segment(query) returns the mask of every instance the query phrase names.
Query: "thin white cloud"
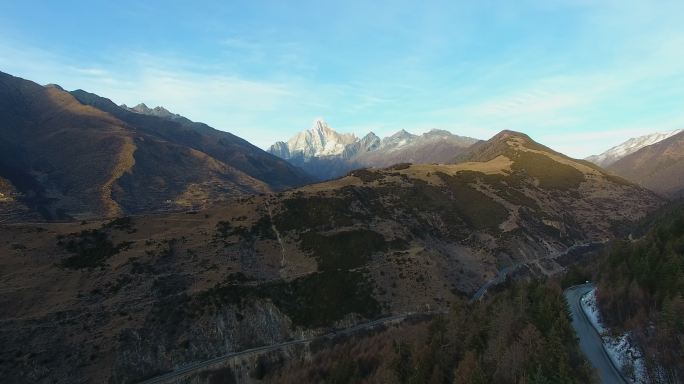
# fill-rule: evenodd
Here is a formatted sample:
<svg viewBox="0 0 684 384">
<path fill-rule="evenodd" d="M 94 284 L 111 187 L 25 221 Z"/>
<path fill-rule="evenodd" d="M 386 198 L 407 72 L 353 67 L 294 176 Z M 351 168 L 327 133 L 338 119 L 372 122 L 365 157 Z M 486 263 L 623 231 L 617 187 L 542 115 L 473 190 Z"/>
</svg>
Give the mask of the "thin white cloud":
<svg viewBox="0 0 684 384">
<path fill-rule="evenodd" d="M 548 60 L 531 46 L 509 47 L 510 51 L 495 60 L 472 60 L 478 56 L 458 55 L 461 61 L 453 63 L 445 70 L 441 55 L 456 43 L 448 39 L 411 51 L 384 64 L 368 65 L 337 80 L 332 76 L 318 76 L 318 61 L 310 46 L 294 41 L 283 41 L 268 34 L 216 35 L 216 54 L 205 60 L 194 60 L 183 55 L 121 52 L 108 52 L 107 58 L 89 58 L 83 62 L 16 42 L 0 41 L 0 70 L 42 83 L 56 82 L 68 89 L 82 88 L 128 105 L 144 102 L 151 106 L 162 105 L 175 112 L 236 134 L 264 148 L 274 141 L 284 139 L 307 127 L 314 116 L 323 115 L 340 131 L 351 131 L 362 137 L 369 129 L 382 136 L 404 128 L 414 133 L 421 133 L 434 128 L 485 139 L 503 129 L 520 130 L 559 150 L 578 157 L 602 151 L 634 134 L 642 134 L 665 127 L 680 128 L 681 120 L 670 111 L 658 112 L 659 105 L 651 100 L 643 109 L 651 109 L 642 116 L 623 118 L 640 100 L 639 90 L 646 87 L 652 97 L 684 98 L 684 36 L 677 25 L 681 12 L 672 12 L 673 7 L 658 7 L 646 2 L 609 1 L 601 4 L 559 0 L 554 3 L 587 8 L 586 30 L 605 40 L 624 32 L 629 37 L 616 39 L 615 57 L 598 61 L 602 66 L 575 65 L 586 58 L 553 52 Z M 340 63 L 354 64 L 355 57 L 340 57 Z M 388 19 L 389 27 L 396 28 L 394 19 Z M 662 92 L 653 84 L 664 84 Z M 580 53 L 600 53 L 588 49 Z M 320 78 L 332 78 L 328 84 Z"/>
<path fill-rule="evenodd" d="M 231 74 L 215 73 L 199 66 L 193 71 L 193 63 L 173 57 L 164 57 L 147 54 L 131 54 L 119 63 L 120 67 L 116 71 L 93 65 L 81 66 L 68 59 L 43 50 L 27 48 L 18 49 L 9 44 L 0 44 L 0 70 L 44 84 L 54 82 L 69 90 L 83 89 L 111 99 L 116 103 L 132 105 L 142 102 L 152 106 L 161 105 L 192 120 L 205 122 L 217 128 L 231 132 L 265 148 L 274 138 L 273 116 L 278 115 L 285 126 L 297 127 L 295 116 L 301 115 L 307 106 L 308 93 L 303 91 L 300 85 L 281 81 L 255 80 Z M 102 63 L 108 66 L 112 63 Z"/>
</svg>

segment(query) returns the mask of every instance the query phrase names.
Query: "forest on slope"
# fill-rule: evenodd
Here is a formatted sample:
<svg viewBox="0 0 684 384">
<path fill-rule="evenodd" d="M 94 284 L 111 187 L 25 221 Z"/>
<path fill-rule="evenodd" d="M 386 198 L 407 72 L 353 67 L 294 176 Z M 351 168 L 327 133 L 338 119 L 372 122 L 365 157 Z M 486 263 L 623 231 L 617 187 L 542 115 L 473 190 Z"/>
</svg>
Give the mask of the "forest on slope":
<svg viewBox="0 0 684 384">
<path fill-rule="evenodd" d="M 468 303 L 464 300 L 455 303 L 448 314 L 438 316 L 431 321 L 391 329 L 366 337 L 348 340 L 329 346 L 323 346 L 311 360 L 301 360 L 279 365 L 261 365 L 255 372 L 257 377 L 267 382 L 288 383 L 315 382 L 338 383 L 361 383 L 384 382 L 409 383 L 589 383 L 595 380 L 591 369 L 578 348 L 560 285 L 555 280 L 506 283 L 480 302 Z"/>
<path fill-rule="evenodd" d="M 614 331 L 619 333 L 630 332 L 631 339 L 642 349 L 649 377 L 655 382 L 677 383 L 684 380 L 684 206 L 680 201 L 662 210 L 660 218 L 651 221 L 644 236 L 635 241 L 621 241 L 614 243 L 601 262 L 600 275 L 597 294 L 603 322 Z"/>
</svg>

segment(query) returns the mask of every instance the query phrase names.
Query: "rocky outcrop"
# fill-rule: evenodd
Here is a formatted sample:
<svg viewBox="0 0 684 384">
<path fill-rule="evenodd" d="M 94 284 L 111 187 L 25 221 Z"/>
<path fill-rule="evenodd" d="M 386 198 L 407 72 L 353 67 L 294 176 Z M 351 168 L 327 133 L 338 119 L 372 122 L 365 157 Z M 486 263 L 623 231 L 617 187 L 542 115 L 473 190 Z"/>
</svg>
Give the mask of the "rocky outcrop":
<svg viewBox="0 0 684 384">
<path fill-rule="evenodd" d="M 192 321 L 167 324 L 162 327 L 152 322 L 141 328 L 122 330 L 118 337 L 119 348 L 117 352 L 116 365 L 112 370 L 111 383 L 137 382 L 141 378 L 155 375 L 165 371 L 171 371 L 190 362 L 206 360 L 218 356 L 255 347 L 281 342 L 293 336 L 289 320 L 273 304 L 262 302 L 253 302 L 238 312 L 231 308 L 225 308 L 213 314 L 203 316 Z"/>
<path fill-rule="evenodd" d="M 352 134 L 341 134 L 334 131 L 323 119 L 316 119 L 309 130 L 301 132 L 294 136 L 286 143 L 287 151 L 280 150 L 279 152 L 288 154 L 288 158 L 296 158 L 300 157 L 306 160 L 315 157 L 333 156 L 341 154 L 347 145 L 356 142 L 358 139 Z M 275 154 L 279 150 L 276 146 L 272 146 L 269 152 Z M 278 147 L 282 148 L 282 143 Z"/>
</svg>

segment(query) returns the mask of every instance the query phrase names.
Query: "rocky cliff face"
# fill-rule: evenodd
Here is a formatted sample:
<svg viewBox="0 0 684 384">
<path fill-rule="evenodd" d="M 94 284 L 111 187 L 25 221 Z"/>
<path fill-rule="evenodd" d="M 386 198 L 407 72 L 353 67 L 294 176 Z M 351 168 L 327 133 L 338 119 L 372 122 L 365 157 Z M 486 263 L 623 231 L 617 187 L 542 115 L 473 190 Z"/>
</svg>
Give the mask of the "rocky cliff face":
<svg viewBox="0 0 684 384">
<path fill-rule="evenodd" d="M 352 134 L 341 134 L 334 131 L 323 119 L 318 119 L 313 122 L 311 129 L 301 132 L 293 137 L 286 143 L 279 142 L 277 147 L 281 147 L 286 146 L 290 157 L 294 158 L 299 157 L 306 159 L 314 157 L 332 156 L 341 154 L 347 145 L 356 142 L 358 139 Z M 273 153 L 276 149 L 272 147 L 269 152 Z"/>
<path fill-rule="evenodd" d="M 292 157 L 289 150 L 287 143 L 281 142 L 277 142 L 271 146 L 269 150 L 270 153 L 283 159 L 288 159 Z"/>
<path fill-rule="evenodd" d="M 115 365 L 111 371 L 110 381 L 118 383 L 137 382 L 141 378 L 160 372 L 160 366 L 168 369 L 186 364 L 191 361 L 205 360 L 231 352 L 279 342 L 295 336 L 292 332 L 290 321 L 277 310 L 272 304 L 256 302 L 244 307 L 239 311 L 229 310 L 220 310 L 215 313 L 197 318 L 190 322 L 181 321 L 160 327 L 156 324 L 147 324 L 142 327 L 122 330 L 117 340 L 120 348 L 117 352 Z"/>
<path fill-rule="evenodd" d="M 342 160 L 352 160 L 366 153 L 374 151 L 381 146 L 381 139 L 376 135 L 372 131 L 360 140 L 346 146 L 344 150 L 340 156 Z"/>
</svg>

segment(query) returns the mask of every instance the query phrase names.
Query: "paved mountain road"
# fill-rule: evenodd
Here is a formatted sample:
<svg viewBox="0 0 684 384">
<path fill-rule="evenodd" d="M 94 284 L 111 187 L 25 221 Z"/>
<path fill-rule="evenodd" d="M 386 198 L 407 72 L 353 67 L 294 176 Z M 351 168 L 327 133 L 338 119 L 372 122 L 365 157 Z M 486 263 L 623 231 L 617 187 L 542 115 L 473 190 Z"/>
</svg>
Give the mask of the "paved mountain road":
<svg viewBox="0 0 684 384">
<path fill-rule="evenodd" d="M 572 325 L 579 338 L 579 342 L 580 348 L 590 362 L 598 371 L 601 383 L 608 384 L 626 384 L 626 382 L 609 357 L 604 349 L 602 339 L 582 309 L 580 301 L 583 296 L 594 288 L 593 284 L 584 284 L 568 288 L 564 293 L 572 316 Z"/>
</svg>

